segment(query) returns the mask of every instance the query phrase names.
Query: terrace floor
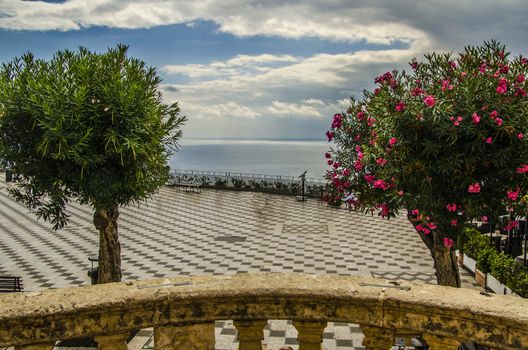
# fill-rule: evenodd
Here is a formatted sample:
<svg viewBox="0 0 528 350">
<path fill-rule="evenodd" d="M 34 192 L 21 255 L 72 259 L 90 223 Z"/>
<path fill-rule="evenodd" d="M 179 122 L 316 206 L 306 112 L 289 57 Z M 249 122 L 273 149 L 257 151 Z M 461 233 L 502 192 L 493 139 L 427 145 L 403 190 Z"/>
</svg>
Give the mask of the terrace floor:
<svg viewBox="0 0 528 350">
<path fill-rule="evenodd" d="M 213 190 L 204 190 L 200 193 L 183 192 L 173 188 L 164 188 L 146 204 L 120 209 L 119 231 L 122 248 L 123 280 L 155 278 L 181 275 L 228 274 L 264 271 L 281 272 L 300 272 L 320 274 L 367 275 L 389 279 L 400 279 L 436 283 L 432 260 L 427 249 L 404 216 L 389 220 L 341 209 L 330 208 L 315 200 L 297 202 L 294 197 L 260 193 Z M 48 223 L 37 220 L 33 213 L 9 197 L 6 189 L 13 184 L 0 180 L 0 275 L 21 275 L 25 291 L 85 285 L 89 284 L 87 273 L 90 266 L 88 256 L 97 256 L 98 234 L 93 225 L 91 208 L 74 203 L 69 207 L 70 222 L 64 229 L 54 232 Z M 329 349 L 353 349 L 354 325 L 330 324 L 324 339 L 333 339 Z M 277 343 L 282 345 L 294 337 L 292 327 L 285 322 L 268 325 L 267 338 L 278 337 Z M 218 322 L 217 332 L 228 337 L 221 349 L 231 349 L 234 337 L 234 329 L 229 322 Z M 462 271 L 464 287 L 477 287 L 472 277 Z"/>
</svg>

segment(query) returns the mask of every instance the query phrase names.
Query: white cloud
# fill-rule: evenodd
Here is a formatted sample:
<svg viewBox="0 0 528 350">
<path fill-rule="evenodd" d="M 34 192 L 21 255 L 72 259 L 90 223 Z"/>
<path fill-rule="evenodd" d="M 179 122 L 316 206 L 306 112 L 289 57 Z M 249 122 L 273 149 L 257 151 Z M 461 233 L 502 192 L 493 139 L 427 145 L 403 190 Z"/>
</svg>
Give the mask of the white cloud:
<svg viewBox="0 0 528 350">
<path fill-rule="evenodd" d="M 291 120 L 313 122 L 325 125 L 325 119 L 346 108 L 351 93 L 358 95 L 364 88 L 370 86 L 375 76 L 384 72 L 387 66 L 392 67 L 399 65 L 401 61 L 409 60 L 418 52 L 412 47 L 406 50 L 359 51 L 343 54 L 318 54 L 308 57 L 275 56 L 271 55 L 238 56 L 222 61 L 214 61 L 209 64 L 195 65 L 170 65 L 163 68 L 166 73 L 187 75 L 189 81 L 178 84 L 167 84 L 163 86 L 164 98 L 169 101 L 179 101 L 183 112 L 193 119 L 208 120 L 236 118 L 257 118 L 261 120 L 278 121 Z M 265 70 L 257 70 L 254 66 L 268 68 Z"/>
<path fill-rule="evenodd" d="M 195 25 L 200 21 L 212 21 L 218 25 L 218 31 L 242 37 L 259 35 L 298 39 L 303 38 L 315 38 L 345 42 L 365 42 L 375 44 L 388 45 L 396 42 L 428 44 L 430 49 L 461 49 L 464 44 L 479 43 L 492 37 L 506 42 L 514 50 L 525 50 L 524 34 L 528 28 L 528 7 L 525 0 L 435 0 L 427 1 L 405 0 L 331 0 L 327 1 L 309 0 L 300 1 L 252 0 L 205 0 L 183 1 L 151 0 L 68 0 L 61 3 L 49 3 L 41 1 L 0 0 L 0 29 L 17 30 L 78 30 L 85 27 L 98 26 L 133 29 L 175 24 Z"/>
<path fill-rule="evenodd" d="M 235 102 L 230 102 L 212 105 L 204 104 L 198 104 L 191 102 L 187 103 L 183 101 L 180 105 L 183 114 L 186 115 L 192 116 L 192 118 L 210 120 L 226 118 L 233 118 L 254 119 L 260 116 L 260 114 L 245 106 L 240 105 Z"/>
<path fill-rule="evenodd" d="M 303 104 L 293 103 L 289 103 L 277 101 L 273 101 L 271 106 L 267 109 L 270 113 L 278 115 L 289 115 L 309 117 L 323 117 L 322 113 L 315 107 L 309 105 Z"/>
<path fill-rule="evenodd" d="M 286 63 L 296 62 L 299 60 L 289 55 L 279 55 L 264 54 L 255 56 L 243 55 L 238 55 L 226 61 L 215 61 L 207 65 L 201 64 L 175 65 L 167 65 L 163 67 L 163 71 L 169 74 L 179 74 L 194 78 L 213 77 L 235 75 L 246 75 L 252 72 L 250 71 L 266 72 L 270 71 L 273 67 Z"/>
<path fill-rule="evenodd" d="M 372 21 L 374 15 L 385 17 L 383 8 L 377 9 L 367 5 L 359 7 L 350 5 L 348 1 L 335 1 L 331 4 L 317 1 L 292 1 L 288 2 L 229 0 L 217 1 L 206 0 L 186 2 L 182 1 L 150 0 L 70 0 L 63 3 L 48 3 L 40 1 L 0 0 L 0 8 L 4 15 L 0 20 L 0 29 L 59 30 L 76 30 L 83 27 L 98 26 L 105 26 L 117 28 L 147 28 L 160 25 L 183 23 L 192 26 L 195 20 L 208 20 L 217 23 L 220 31 L 243 37 L 257 35 L 279 36 L 289 38 L 313 37 L 343 41 L 354 41 L 365 40 L 370 43 L 389 44 L 398 40 L 410 42 L 423 37 L 424 33 L 401 20 L 384 18 L 383 26 L 378 20 Z"/>
<path fill-rule="evenodd" d="M 351 104 L 351 103 L 350 99 L 345 98 L 337 101 L 337 106 L 343 110 L 346 110 Z"/>
<path fill-rule="evenodd" d="M 226 65 L 231 66 L 250 66 L 255 65 L 275 63 L 282 62 L 297 62 L 298 59 L 290 55 L 279 55 L 263 54 L 261 55 L 257 55 L 253 56 L 247 55 L 238 55 L 235 57 L 226 61 Z"/>
<path fill-rule="evenodd" d="M 311 105 L 317 105 L 322 106 L 327 105 L 322 100 L 318 99 L 310 98 L 311 99 L 306 99 L 302 101 L 304 104 Z"/>
</svg>

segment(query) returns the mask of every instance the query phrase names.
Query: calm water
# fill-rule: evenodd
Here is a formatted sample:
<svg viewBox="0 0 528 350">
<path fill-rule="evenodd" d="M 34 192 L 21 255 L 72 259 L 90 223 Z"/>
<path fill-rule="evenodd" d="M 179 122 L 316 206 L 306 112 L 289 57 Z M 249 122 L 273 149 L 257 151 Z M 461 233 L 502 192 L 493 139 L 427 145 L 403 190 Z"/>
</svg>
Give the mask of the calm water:
<svg viewBox="0 0 528 350">
<path fill-rule="evenodd" d="M 214 139 L 186 139 L 181 142 L 180 150 L 171 158 L 170 165 L 172 169 L 197 170 L 228 172 L 237 172 L 261 174 L 298 176 L 307 169 L 307 177 L 321 178 L 326 168 L 324 154 L 331 145 L 325 141 L 260 140 Z"/>
</svg>

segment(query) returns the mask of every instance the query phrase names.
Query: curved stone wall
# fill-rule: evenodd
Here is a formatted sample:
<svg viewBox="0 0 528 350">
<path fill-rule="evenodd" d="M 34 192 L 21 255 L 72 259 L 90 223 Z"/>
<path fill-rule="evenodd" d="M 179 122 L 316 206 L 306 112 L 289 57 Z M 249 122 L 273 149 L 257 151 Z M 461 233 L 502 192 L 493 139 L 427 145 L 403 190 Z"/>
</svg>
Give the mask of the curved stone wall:
<svg viewBox="0 0 528 350">
<path fill-rule="evenodd" d="M 0 346 L 26 346 L 32 344 L 49 344 L 61 339 L 117 334 L 142 328 L 154 327 L 157 334 L 168 334 L 171 327 L 210 324 L 215 320 L 234 319 L 242 339 L 246 331 L 241 332 L 241 327 L 252 328 L 256 335 L 264 319 L 292 319 L 298 329 L 301 348 L 312 349 L 300 339 L 309 333 L 321 333 L 327 321 L 359 323 L 365 335 L 365 343 L 369 349 L 386 349 L 379 339 L 388 339 L 400 334 L 421 334 L 434 349 L 456 348 L 461 341 L 473 341 L 499 349 L 528 349 L 528 301 L 517 297 L 493 295 L 472 290 L 404 282 L 395 285 L 383 280 L 361 277 L 273 273 L 263 274 L 243 274 L 227 276 L 201 276 L 120 283 L 26 293 L 13 293 L 0 296 Z M 241 348 L 252 349 L 247 345 L 241 340 Z M 159 340 L 160 348 L 168 348 Z"/>
</svg>

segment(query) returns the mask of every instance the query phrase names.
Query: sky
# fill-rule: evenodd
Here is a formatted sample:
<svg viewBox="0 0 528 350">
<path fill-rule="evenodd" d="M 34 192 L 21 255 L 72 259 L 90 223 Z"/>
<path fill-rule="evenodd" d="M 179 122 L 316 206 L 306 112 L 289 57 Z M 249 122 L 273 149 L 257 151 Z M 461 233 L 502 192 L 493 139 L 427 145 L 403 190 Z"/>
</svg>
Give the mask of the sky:
<svg viewBox="0 0 528 350">
<path fill-rule="evenodd" d="M 129 45 L 129 54 L 156 68 L 163 81 L 160 88 L 167 103 L 178 102 L 188 121 L 183 130 L 185 138 L 259 138 L 324 139 L 333 114 L 346 109 L 351 96 L 359 98 L 364 89 L 372 89 L 374 77 L 392 69 L 408 69 L 408 62 L 413 58 L 423 59 L 423 54 L 432 51 L 459 52 L 467 45 L 479 45 L 492 39 L 500 40 L 512 54 L 527 54 L 528 0 L 400 0 L 217 0 L 52 0 L 44 1 L 0 0 L 0 62 L 6 62 L 29 51 L 40 58 L 49 59 L 58 50 L 85 47 L 93 51 L 101 52 L 120 43 Z"/>
</svg>

